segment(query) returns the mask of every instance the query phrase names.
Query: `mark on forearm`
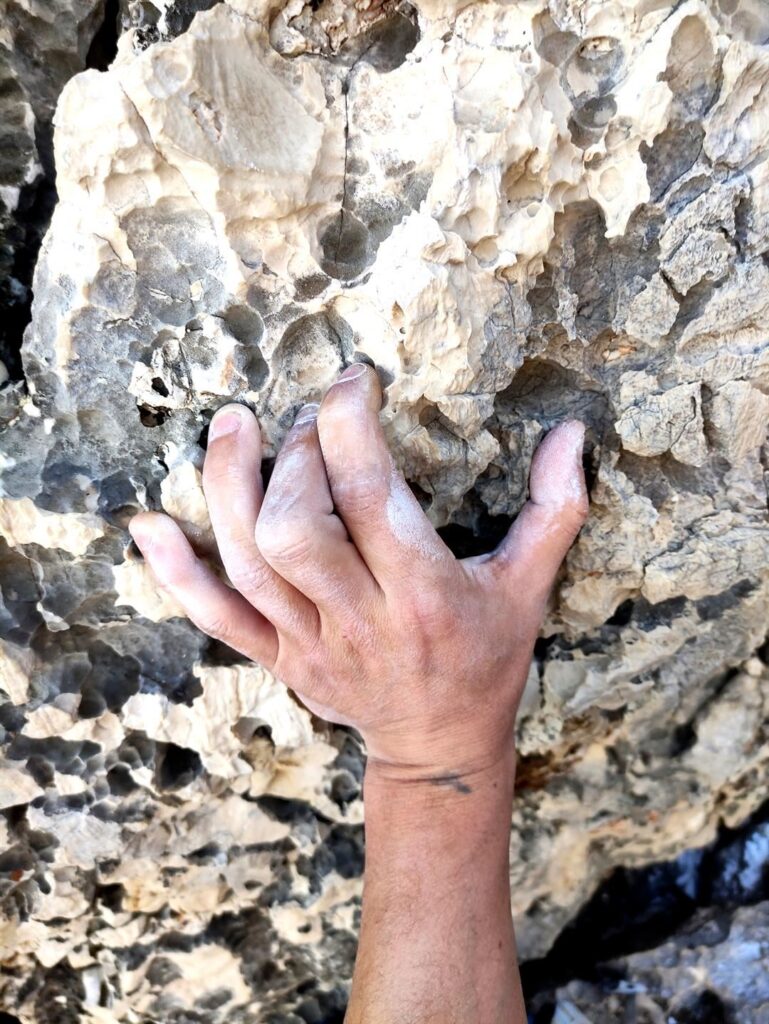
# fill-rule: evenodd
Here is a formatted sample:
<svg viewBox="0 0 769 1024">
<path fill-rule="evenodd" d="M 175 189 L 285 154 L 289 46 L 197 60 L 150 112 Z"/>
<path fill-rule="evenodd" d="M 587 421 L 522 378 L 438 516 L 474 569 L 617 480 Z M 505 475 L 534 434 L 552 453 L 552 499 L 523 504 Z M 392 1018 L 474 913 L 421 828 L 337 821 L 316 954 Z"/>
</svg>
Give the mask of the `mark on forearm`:
<svg viewBox="0 0 769 1024">
<path fill-rule="evenodd" d="M 461 776 L 457 774 L 448 774 L 434 777 L 430 780 L 431 784 L 438 786 L 448 786 L 462 794 L 468 794 L 472 792 L 472 788 L 463 781 Z"/>
</svg>

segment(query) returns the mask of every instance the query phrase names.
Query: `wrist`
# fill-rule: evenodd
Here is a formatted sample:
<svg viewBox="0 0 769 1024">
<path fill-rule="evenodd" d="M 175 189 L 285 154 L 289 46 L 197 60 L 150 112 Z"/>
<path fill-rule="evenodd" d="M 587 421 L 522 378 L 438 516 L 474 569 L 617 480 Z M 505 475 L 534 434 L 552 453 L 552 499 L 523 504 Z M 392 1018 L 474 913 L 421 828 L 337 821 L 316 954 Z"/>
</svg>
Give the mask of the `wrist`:
<svg viewBox="0 0 769 1024">
<path fill-rule="evenodd" d="M 501 775 L 515 773 L 515 737 L 514 716 L 486 714 L 475 714 L 470 720 L 421 723 L 414 727 L 378 729 L 370 734 L 363 731 L 369 765 L 378 777 L 402 784 L 425 782 L 436 785 L 448 785 L 454 779 L 460 786 L 464 780 L 474 780 L 478 786 L 489 780 L 495 780 Z"/>
<path fill-rule="evenodd" d="M 396 821 L 400 819 L 418 819 L 423 828 L 431 817 L 439 823 L 443 814 L 456 824 L 458 816 L 469 815 L 477 816 L 486 810 L 508 830 L 514 788 L 516 755 L 514 744 L 510 745 L 497 756 L 470 761 L 460 757 L 443 759 L 436 763 L 407 764 L 385 760 L 373 755 L 367 759 L 364 781 L 364 799 L 367 821 L 374 815 Z"/>
</svg>

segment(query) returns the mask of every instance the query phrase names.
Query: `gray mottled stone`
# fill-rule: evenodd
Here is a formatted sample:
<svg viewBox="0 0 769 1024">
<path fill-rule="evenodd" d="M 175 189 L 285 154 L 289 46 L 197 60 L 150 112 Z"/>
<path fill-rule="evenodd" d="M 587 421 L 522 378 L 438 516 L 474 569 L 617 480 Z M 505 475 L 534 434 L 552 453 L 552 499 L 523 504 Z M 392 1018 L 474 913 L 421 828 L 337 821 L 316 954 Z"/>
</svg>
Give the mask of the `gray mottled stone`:
<svg viewBox="0 0 769 1024">
<path fill-rule="evenodd" d="M 632 1018 L 640 1024 L 725 1024 L 739 1020 L 759 1024 L 769 1022 L 769 987 L 764 966 L 769 952 L 769 903 L 763 902 L 756 905 L 723 912 L 716 918 L 705 912 L 696 917 L 668 941 L 651 951 L 634 954 L 608 964 L 606 974 L 614 977 L 602 985 L 575 981 L 560 991 L 555 1020 L 558 1024 L 618 1024 Z"/>
<path fill-rule="evenodd" d="M 66 81 L 85 67 L 89 49 L 104 16 L 104 0 L 0 0 L 0 364 L 0 380 L 20 376 L 18 348 L 21 334 L 28 318 L 32 268 L 55 201 L 52 121 L 55 104 Z"/>
</svg>

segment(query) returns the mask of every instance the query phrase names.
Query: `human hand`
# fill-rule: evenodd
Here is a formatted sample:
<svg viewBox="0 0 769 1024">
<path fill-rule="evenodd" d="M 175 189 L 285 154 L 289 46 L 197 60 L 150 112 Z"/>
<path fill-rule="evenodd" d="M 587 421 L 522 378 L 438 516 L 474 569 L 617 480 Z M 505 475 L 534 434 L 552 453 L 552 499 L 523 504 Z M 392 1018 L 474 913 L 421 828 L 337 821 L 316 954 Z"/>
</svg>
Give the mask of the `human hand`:
<svg viewBox="0 0 769 1024">
<path fill-rule="evenodd" d="M 246 407 L 228 403 L 213 416 L 203 472 L 203 487 L 222 563 L 235 589 L 229 587 L 196 555 L 178 524 L 162 513 L 142 513 L 131 519 L 129 530 L 162 587 L 172 595 L 201 630 L 265 666 L 294 690 L 312 712 L 332 721 L 357 727 L 366 742 L 370 762 L 409 777 L 454 782 L 503 761 L 513 748 L 514 723 L 536 636 L 557 571 L 587 514 L 587 498 L 581 458 L 585 427 L 578 421 L 566 421 L 550 432 L 536 451 L 530 474 L 530 498 L 501 544 L 490 554 L 458 560 L 438 536 L 393 461 L 378 419 L 382 397 L 376 372 L 365 364 L 353 364 L 336 380 L 320 404 L 302 407 L 278 455 L 266 493 L 261 483 L 261 442 L 258 421 Z"/>
</svg>

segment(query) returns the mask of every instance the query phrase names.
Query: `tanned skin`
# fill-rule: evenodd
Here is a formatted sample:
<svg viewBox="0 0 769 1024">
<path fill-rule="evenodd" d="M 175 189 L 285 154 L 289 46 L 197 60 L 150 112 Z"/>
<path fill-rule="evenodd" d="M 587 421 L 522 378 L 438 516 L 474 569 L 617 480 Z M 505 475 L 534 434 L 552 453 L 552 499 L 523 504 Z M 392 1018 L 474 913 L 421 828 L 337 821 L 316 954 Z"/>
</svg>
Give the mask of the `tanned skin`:
<svg viewBox="0 0 769 1024">
<path fill-rule="evenodd" d="M 515 766 L 514 723 L 538 631 L 558 568 L 585 520 L 587 501 L 582 465 L 584 425 L 572 419 L 551 430 L 537 450 L 530 471 L 530 498 L 501 544 L 490 554 L 458 560 L 438 536 L 393 461 L 380 426 L 381 390 L 375 370 L 355 363 L 331 386 L 320 404 L 302 407 L 280 451 L 266 493 L 262 485 L 260 425 L 248 408 L 228 403 L 212 419 L 202 481 L 220 556 L 233 590 L 196 553 L 178 523 L 161 513 L 142 513 L 131 520 L 130 531 L 161 586 L 178 601 L 200 629 L 269 669 L 292 689 L 312 712 L 330 721 L 356 727 L 365 740 L 368 756 L 364 784 L 366 859 L 361 933 L 346 1024 L 524 1024 L 526 1019 L 518 973 L 510 903 L 508 857 Z"/>
</svg>

